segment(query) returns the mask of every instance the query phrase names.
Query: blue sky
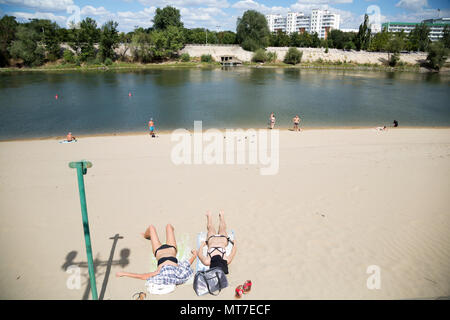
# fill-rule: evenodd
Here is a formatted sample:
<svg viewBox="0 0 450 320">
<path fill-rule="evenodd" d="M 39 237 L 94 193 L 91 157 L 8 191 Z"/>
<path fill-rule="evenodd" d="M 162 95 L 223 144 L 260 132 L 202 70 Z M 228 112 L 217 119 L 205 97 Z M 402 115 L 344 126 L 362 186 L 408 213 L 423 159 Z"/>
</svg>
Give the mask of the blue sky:
<svg viewBox="0 0 450 320">
<path fill-rule="evenodd" d="M 88 16 L 96 20 L 99 25 L 111 19 L 118 22 L 120 31 L 127 32 L 133 30 L 135 26 L 148 27 L 152 25 L 152 20 L 156 8 L 171 5 L 180 9 L 183 22 L 187 28 L 198 27 L 205 27 L 211 30 L 235 30 L 236 20 L 245 10 L 252 9 L 259 11 L 265 14 L 274 13 L 285 14 L 290 11 L 309 13 L 311 9 L 318 8 L 327 9 L 341 15 L 341 28 L 357 28 L 362 21 L 365 12 L 372 13 L 370 17 L 374 17 L 372 8 L 379 8 L 380 15 L 380 22 L 391 21 L 418 22 L 425 19 L 438 17 L 438 7 L 441 17 L 450 17 L 450 0 L 299 0 L 90 0 L 0 0 L 0 17 L 6 14 L 16 16 L 19 21 L 25 21 L 30 18 L 43 18 L 55 21 L 61 26 L 65 26 L 69 20 L 83 19 Z"/>
</svg>

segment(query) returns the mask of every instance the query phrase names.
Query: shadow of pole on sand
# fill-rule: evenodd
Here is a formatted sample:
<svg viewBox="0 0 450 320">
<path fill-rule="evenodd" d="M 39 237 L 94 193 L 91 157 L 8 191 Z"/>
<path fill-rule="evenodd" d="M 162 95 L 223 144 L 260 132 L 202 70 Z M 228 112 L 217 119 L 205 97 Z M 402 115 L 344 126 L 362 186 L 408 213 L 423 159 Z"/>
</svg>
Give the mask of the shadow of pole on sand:
<svg viewBox="0 0 450 320">
<path fill-rule="evenodd" d="M 120 253 L 120 259 L 115 261 L 113 260 L 116 247 L 119 239 L 124 239 L 118 233 L 116 235 L 108 239 L 114 240 L 111 248 L 110 255 L 108 261 L 104 261 L 100 260 L 99 255 L 94 259 L 94 270 L 96 277 L 103 274 L 99 274 L 98 269 L 102 267 L 106 266 L 101 291 L 99 296 L 99 300 L 103 300 L 105 295 L 110 273 L 113 265 L 120 265 L 122 268 L 129 264 L 130 249 L 126 248 L 122 249 Z M 65 263 L 60 267 L 65 271 L 71 266 L 77 266 L 80 268 L 88 268 L 87 262 L 76 262 L 74 261 L 77 255 L 77 251 L 72 251 L 67 254 Z M 91 286 L 90 287 L 89 275 L 86 276 L 87 280 L 86 287 L 81 300 L 87 300 L 89 297 Z"/>
</svg>

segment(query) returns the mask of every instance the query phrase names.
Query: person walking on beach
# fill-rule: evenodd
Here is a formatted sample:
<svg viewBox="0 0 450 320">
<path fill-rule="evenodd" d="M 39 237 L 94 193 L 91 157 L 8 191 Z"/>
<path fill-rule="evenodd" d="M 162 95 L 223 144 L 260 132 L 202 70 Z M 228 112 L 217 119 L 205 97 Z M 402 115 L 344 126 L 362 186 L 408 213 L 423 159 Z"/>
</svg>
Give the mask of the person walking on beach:
<svg viewBox="0 0 450 320">
<path fill-rule="evenodd" d="M 198 256 L 201 262 L 206 266 L 210 266 L 210 268 L 219 267 L 222 269 L 225 274 L 228 274 L 228 266 L 232 261 L 236 253 L 236 240 L 231 241 L 226 231 L 226 224 L 224 218 L 224 212 L 220 210 L 219 217 L 219 221 L 220 219 L 218 234 L 213 226 L 212 221 L 211 212 L 207 211 L 206 215 L 207 219 L 207 240 L 203 242 L 199 249 Z M 226 248 L 229 242 L 233 245 L 230 255 L 226 256 Z M 207 257 L 203 255 L 203 246 L 207 246 Z"/>
<path fill-rule="evenodd" d="M 148 124 L 149 128 L 150 134 L 154 139 L 155 135 L 155 130 L 153 118 L 150 118 L 150 120 Z"/>
<path fill-rule="evenodd" d="M 193 274 L 191 266 L 197 256 L 197 250 L 191 250 L 192 255 L 189 260 L 178 261 L 176 257 L 177 251 L 177 246 L 175 238 L 174 229 L 172 225 L 168 224 L 166 227 L 166 243 L 162 245 L 161 244 L 154 226 L 150 225 L 142 235 L 146 239 L 151 241 L 153 255 L 156 257 L 158 266 L 156 270 L 152 272 L 142 274 L 138 274 L 125 272 L 117 272 L 116 277 L 129 277 L 148 281 L 154 284 L 161 285 L 179 285 L 185 283 Z"/>
<path fill-rule="evenodd" d="M 273 129 L 275 124 L 276 119 L 273 112 L 270 115 L 270 120 L 269 118 L 270 125 L 270 129 Z"/>
<path fill-rule="evenodd" d="M 299 125 L 300 120 L 301 122 L 301 118 L 297 115 L 291 120 L 293 120 L 294 126 L 293 130 L 297 132 L 301 131 L 300 130 Z"/>
</svg>

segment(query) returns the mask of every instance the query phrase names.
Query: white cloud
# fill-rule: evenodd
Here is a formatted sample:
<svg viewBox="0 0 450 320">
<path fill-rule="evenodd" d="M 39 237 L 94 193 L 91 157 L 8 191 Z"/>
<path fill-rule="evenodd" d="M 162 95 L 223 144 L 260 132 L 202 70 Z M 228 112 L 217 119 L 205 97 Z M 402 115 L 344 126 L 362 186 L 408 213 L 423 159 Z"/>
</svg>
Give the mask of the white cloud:
<svg viewBox="0 0 450 320">
<path fill-rule="evenodd" d="M 25 20 L 26 21 L 29 19 L 47 19 L 53 21 L 54 21 L 60 25 L 61 25 L 65 24 L 67 17 L 63 16 L 58 16 L 52 13 L 46 12 L 37 12 L 33 13 L 23 12 L 14 12 L 9 14 L 19 19 Z"/>
<path fill-rule="evenodd" d="M 73 4 L 73 0 L 0 0 L 0 4 L 4 4 L 23 7 L 35 9 L 45 11 L 65 11 L 68 6 Z"/>
<path fill-rule="evenodd" d="M 396 7 L 398 7 L 409 10 L 414 11 L 419 11 L 423 9 L 424 7 L 428 7 L 428 5 L 427 0 L 400 0 L 396 5 Z"/>
<path fill-rule="evenodd" d="M 112 15 L 112 13 L 105 9 L 103 6 L 96 8 L 92 6 L 88 5 L 89 6 L 84 6 L 81 10 L 81 14 L 85 16 L 108 16 Z"/>
<path fill-rule="evenodd" d="M 206 7 L 225 8 L 229 8 L 229 3 L 225 0 L 139 0 L 140 3 L 147 6 L 149 5 L 157 7 L 164 7 L 170 5 L 178 8 L 181 7 L 186 7 L 201 6 Z"/>
</svg>

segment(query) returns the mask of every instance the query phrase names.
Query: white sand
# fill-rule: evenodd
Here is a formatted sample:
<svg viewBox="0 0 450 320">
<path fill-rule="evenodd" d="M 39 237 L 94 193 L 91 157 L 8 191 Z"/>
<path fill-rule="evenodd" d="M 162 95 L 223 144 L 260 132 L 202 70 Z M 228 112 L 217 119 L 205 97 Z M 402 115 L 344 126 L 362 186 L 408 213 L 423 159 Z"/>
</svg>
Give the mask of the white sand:
<svg viewBox="0 0 450 320">
<path fill-rule="evenodd" d="M 130 249 L 129 262 L 124 268 L 114 263 L 106 285 L 105 299 L 130 299 L 133 293 L 144 290 L 144 281 L 114 276 L 117 271 L 144 273 L 150 271 L 151 244 L 139 236 L 149 224 L 154 224 L 163 239 L 165 223 L 173 223 L 179 241 L 194 247 L 196 233 L 205 229 L 205 210 L 213 210 L 215 219 L 219 210 L 224 208 L 229 229 L 235 230 L 239 245 L 235 260 L 230 266 L 230 287 L 220 294 L 220 299 L 233 299 L 234 288 L 248 279 L 253 280 L 253 291 L 243 299 L 393 299 L 428 298 L 450 296 L 450 129 L 397 129 L 379 133 L 369 129 L 331 130 L 309 130 L 299 133 L 283 131 L 280 137 L 280 170 L 276 176 L 261 176 L 257 165 L 173 165 L 170 159 L 172 145 L 168 134 L 152 140 L 147 135 L 80 138 L 78 143 L 62 145 L 55 140 L 0 142 L 0 299 L 82 299 L 85 293 L 87 268 L 82 267 L 83 283 L 80 290 L 69 290 L 65 284 L 69 276 L 62 268 L 70 251 L 77 251 L 75 262 L 86 262 L 83 233 L 75 170 L 68 167 L 68 161 L 88 159 L 94 164 L 85 177 L 94 256 L 103 261 L 108 261 L 113 240 L 108 239 L 118 233 L 122 236 L 115 249 L 114 260 L 119 260 L 121 250 Z M 167 296 L 151 296 L 150 299 L 216 299 L 211 296 L 197 298 L 190 285 L 183 285 Z M 378 265 L 381 269 L 381 289 L 369 290 L 366 285 L 368 265 Z M 107 266 L 98 267 L 97 286 L 100 295 Z"/>
</svg>

